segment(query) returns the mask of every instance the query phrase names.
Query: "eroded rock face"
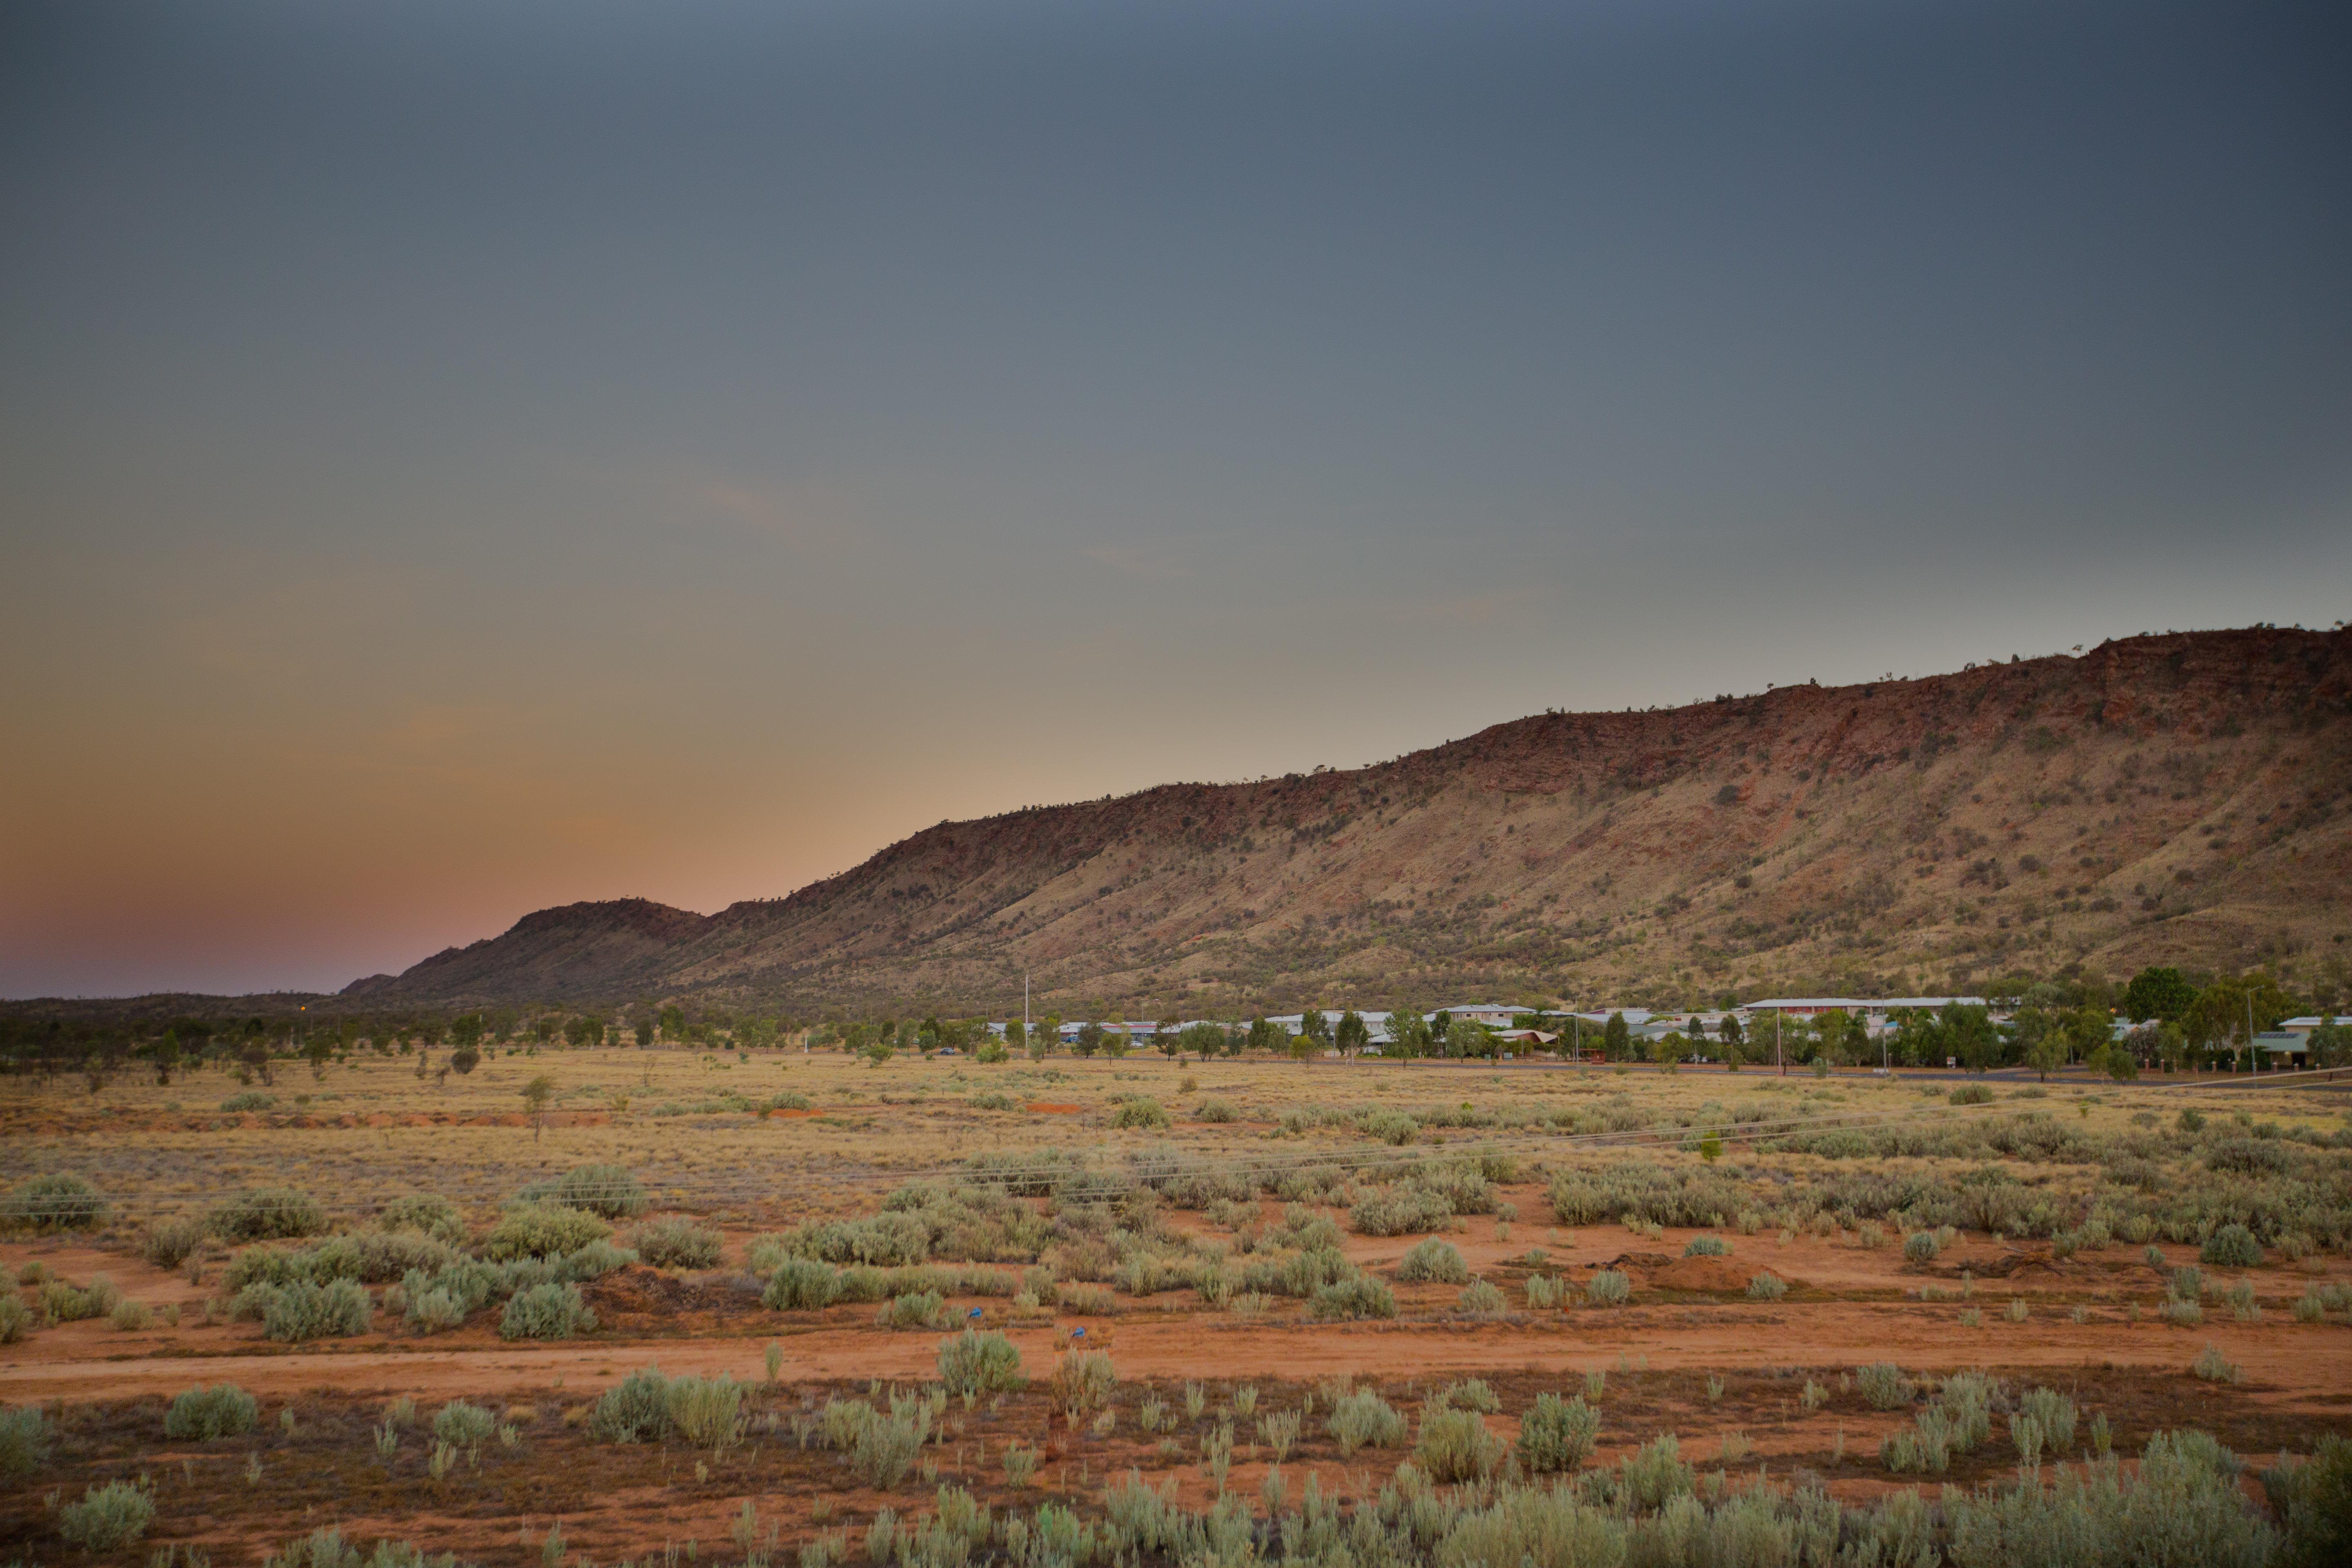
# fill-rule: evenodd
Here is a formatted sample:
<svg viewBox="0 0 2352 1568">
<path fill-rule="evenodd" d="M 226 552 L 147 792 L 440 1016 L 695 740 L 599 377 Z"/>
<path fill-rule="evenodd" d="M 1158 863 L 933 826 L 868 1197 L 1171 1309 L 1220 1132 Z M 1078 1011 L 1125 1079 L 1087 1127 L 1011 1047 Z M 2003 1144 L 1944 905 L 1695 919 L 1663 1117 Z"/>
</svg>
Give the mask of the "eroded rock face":
<svg viewBox="0 0 2352 1568">
<path fill-rule="evenodd" d="M 1718 986 L 1760 958 L 1790 976 L 1979 975 L 2082 963 L 2118 974 L 2152 962 L 2233 968 L 2346 929 L 2352 847 L 2352 634 L 2262 629 L 2127 638 L 2081 656 L 1995 664 L 1936 678 L 1836 688 L 1803 686 L 1650 712 L 1536 715 L 1370 768 L 1233 785 L 1173 784 L 1123 797 L 939 825 L 784 899 L 741 903 L 708 917 L 635 899 L 539 910 L 498 938 L 437 954 L 399 976 L 355 983 L 371 1004 L 593 999 L 687 994 L 813 1005 L 933 994 L 941 1013 L 1003 1012 L 1031 969 L 1038 999 L 1177 995 L 1190 981 L 1211 981 L 1270 1009 L 1312 998 L 1381 1002 L 1495 989 L 1625 991 L 1682 969 L 1678 988 Z"/>
</svg>

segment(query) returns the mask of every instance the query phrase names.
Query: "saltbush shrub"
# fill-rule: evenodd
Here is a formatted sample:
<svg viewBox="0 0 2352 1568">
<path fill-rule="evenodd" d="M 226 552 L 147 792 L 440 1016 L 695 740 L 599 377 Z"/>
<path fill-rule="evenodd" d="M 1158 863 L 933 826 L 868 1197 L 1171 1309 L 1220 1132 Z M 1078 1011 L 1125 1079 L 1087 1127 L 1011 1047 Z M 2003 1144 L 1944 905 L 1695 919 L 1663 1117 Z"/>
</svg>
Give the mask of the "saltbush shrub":
<svg viewBox="0 0 2352 1568">
<path fill-rule="evenodd" d="M 435 1194 L 416 1194 L 394 1199 L 378 1212 L 375 1227 L 383 1232 L 414 1231 L 452 1247 L 464 1243 L 467 1228 L 463 1215 L 452 1201 Z"/>
<path fill-rule="evenodd" d="M 1461 1291 L 1457 1303 L 1458 1310 L 1466 1314 L 1480 1317 L 1497 1317 L 1505 1312 L 1507 1304 L 1503 1293 L 1497 1287 L 1482 1279 L 1476 1279 Z"/>
<path fill-rule="evenodd" d="M 1784 1297 L 1789 1288 L 1785 1280 L 1768 1271 L 1751 1277 L 1746 1291 L 1748 1299 L 1760 1300 L 1776 1300 Z"/>
<path fill-rule="evenodd" d="M 1470 1274 L 1461 1253 L 1450 1243 L 1432 1237 L 1416 1244 L 1406 1252 L 1398 1268 L 1396 1279 L 1404 1283 L 1431 1282 L 1451 1284 L 1465 1284 Z"/>
<path fill-rule="evenodd" d="M 577 1284 L 550 1282 L 523 1289 L 509 1300 L 502 1313 L 499 1332 L 503 1339 L 560 1340 L 594 1330 L 597 1321 L 593 1312 L 585 1306 Z"/>
<path fill-rule="evenodd" d="M 263 1312 L 263 1336 L 275 1341 L 296 1343 L 324 1337 L 349 1337 L 368 1331 L 373 1309 L 366 1289 L 352 1279 L 335 1279 L 322 1286 L 301 1280 L 282 1288 L 257 1287 L 273 1291 Z"/>
<path fill-rule="evenodd" d="M 777 1266 L 762 1293 L 762 1304 L 773 1310 L 817 1310 L 831 1304 L 841 1294 L 841 1274 L 834 1266 L 812 1259 L 789 1258 Z"/>
<path fill-rule="evenodd" d="M 1907 1261 L 1916 1264 L 1931 1263 L 1938 1255 L 1940 1247 L 1937 1236 L 1932 1231 L 1919 1231 L 1908 1236 L 1904 1246 L 1904 1256 Z"/>
<path fill-rule="evenodd" d="M 630 1242 L 644 1262 L 657 1268 L 708 1268 L 718 1266 L 723 1250 L 720 1232 L 681 1216 L 670 1216 L 650 1222 L 639 1227 Z"/>
<path fill-rule="evenodd" d="M 1631 1281 L 1629 1276 L 1621 1270 L 1604 1269 L 1597 1272 L 1587 1285 L 1586 1299 L 1591 1304 L 1598 1306 L 1618 1306 L 1629 1301 L 1631 1293 Z"/>
<path fill-rule="evenodd" d="M 1397 1308 L 1393 1293 L 1386 1285 L 1365 1275 L 1331 1283 L 1316 1290 L 1309 1300 L 1310 1315 L 1321 1321 L 1396 1317 Z"/>
<path fill-rule="evenodd" d="M 1475 1411 L 1447 1408 L 1423 1411 L 1413 1458 L 1415 1465 L 1428 1479 L 1444 1485 L 1483 1480 L 1494 1472 L 1503 1458 L 1504 1446 L 1486 1427 L 1481 1416 Z"/>
<path fill-rule="evenodd" d="M 1124 1100 L 1114 1114 L 1113 1127 L 1122 1129 L 1161 1130 L 1171 1127 L 1171 1120 L 1167 1110 L 1154 1100 L 1143 1096 Z"/>
<path fill-rule="evenodd" d="M 742 1436 L 741 1403 L 746 1385 L 726 1376 L 709 1379 L 688 1375 L 670 1380 L 665 1392 L 665 1407 L 669 1429 L 693 1447 L 719 1451 L 731 1446 Z"/>
<path fill-rule="evenodd" d="M 1362 1196 L 1350 1209 L 1349 1227 L 1362 1236 L 1394 1236 L 1449 1228 L 1456 1212 L 1454 1204 L 1444 1193 L 1417 1184 L 1403 1184 Z"/>
<path fill-rule="evenodd" d="M 30 1331 L 36 1315 L 25 1303 L 17 1292 L 0 1284 L 0 1344 L 13 1343 L 20 1340 Z"/>
<path fill-rule="evenodd" d="M 1108 1352 L 1094 1351 L 1072 1351 L 1062 1353 L 1049 1385 L 1053 1407 L 1069 1415 L 1084 1417 L 1108 1405 L 1116 1388 L 1116 1374 Z"/>
<path fill-rule="evenodd" d="M 1882 1362 L 1866 1364 L 1855 1370 L 1856 1383 L 1865 1401 L 1873 1409 L 1885 1410 L 1896 1408 L 1910 1403 L 1911 1390 L 1909 1380 L 1896 1363 Z"/>
<path fill-rule="evenodd" d="M 449 1402 L 436 1414 L 432 1430 L 436 1440 L 457 1449 L 478 1448 L 489 1440 L 497 1427 L 497 1417 L 489 1409 L 461 1399 Z"/>
<path fill-rule="evenodd" d="M 580 1165 L 559 1178 L 528 1184 L 517 1195 L 518 1204 L 569 1207 L 611 1219 L 634 1218 L 649 1207 L 649 1199 L 642 1184 L 627 1168 L 605 1162 Z"/>
<path fill-rule="evenodd" d="M 2217 1228 L 2200 1248 L 2200 1260 L 2205 1264 L 2217 1267 L 2242 1268 L 2258 1267 L 2263 1261 L 2262 1247 L 2252 1233 L 2243 1225 L 2233 1222 Z"/>
<path fill-rule="evenodd" d="M 624 1443 L 657 1440 L 668 1432 L 667 1394 L 669 1381 L 656 1366 L 649 1366 L 631 1373 L 598 1398 L 589 1417 L 588 1427 L 591 1436 L 604 1442 Z"/>
<path fill-rule="evenodd" d="M 241 1193 L 208 1213 L 205 1222 L 212 1234 L 232 1243 L 310 1237 L 324 1231 L 327 1223 L 323 1208 L 309 1194 L 290 1187 L 264 1187 Z"/>
<path fill-rule="evenodd" d="M 1195 1112 L 1195 1118 L 1202 1122 L 1222 1124 L 1235 1121 L 1237 1113 L 1234 1106 L 1228 1102 L 1219 1099 L 1208 1099 L 1202 1101 Z"/>
<path fill-rule="evenodd" d="M 938 1291 L 923 1290 L 891 1297 L 881 1316 L 882 1321 L 893 1329 L 933 1328 L 938 1326 L 945 1311 L 945 1301 Z"/>
<path fill-rule="evenodd" d="M 1520 1468 L 1533 1475 L 1572 1471 L 1581 1467 L 1594 1451 L 1600 1422 L 1599 1415 L 1580 1395 L 1564 1400 L 1554 1394 L 1542 1394 L 1522 1419 L 1517 1448 Z"/>
<path fill-rule="evenodd" d="M 1358 1389 L 1338 1401 L 1326 1423 L 1326 1430 L 1337 1439 L 1341 1456 L 1347 1458 L 1361 1447 L 1392 1447 L 1403 1442 L 1407 1429 L 1405 1418 L 1371 1389 Z"/>
<path fill-rule="evenodd" d="M 91 1552 L 109 1552 L 133 1544 L 142 1537 L 154 1514 L 152 1495 L 143 1485 L 118 1480 L 89 1488 L 79 1501 L 67 1504 L 59 1510 L 58 1530 L 67 1542 Z"/>
<path fill-rule="evenodd" d="M 273 1095 L 259 1090 L 244 1090 L 227 1097 L 220 1101 L 217 1109 L 224 1113 L 236 1114 L 266 1110 L 275 1106 L 277 1101 Z"/>
<path fill-rule="evenodd" d="M 190 1389 L 172 1401 L 172 1408 L 163 1414 L 163 1434 L 170 1438 L 201 1444 L 254 1429 L 254 1422 L 261 1419 L 261 1404 L 234 1383 L 215 1383 L 208 1389 Z"/>
<path fill-rule="evenodd" d="M 1000 1331 L 982 1332 L 967 1329 L 960 1334 L 941 1341 L 936 1356 L 940 1384 L 950 1395 L 977 1394 L 1016 1390 L 1026 1385 L 1019 1350 Z"/>
<path fill-rule="evenodd" d="M 56 1173 L 36 1176 L 18 1185 L 0 1205 L 0 1220 L 9 1226 L 46 1232 L 94 1229 L 105 1224 L 110 1211 L 106 1200 L 88 1180 L 72 1173 Z"/>
<path fill-rule="evenodd" d="M 15 1479 L 32 1474 L 47 1460 L 53 1437 L 53 1428 L 44 1412 L 37 1406 L 0 1406 L 0 1479 Z"/>
<path fill-rule="evenodd" d="M 532 1257 L 560 1257 L 610 1237 L 611 1226 L 585 1208 L 553 1203 L 523 1202 L 506 1209 L 489 1232 L 483 1247 L 485 1256 L 494 1261 Z"/>
<path fill-rule="evenodd" d="M 1957 1105 L 1972 1105 L 1991 1103 L 1995 1097 L 1990 1086 L 1983 1084 L 1963 1084 L 1951 1089 L 1948 1097 L 1950 1103 Z"/>
<path fill-rule="evenodd" d="M 168 1271 L 176 1269 L 204 1244 L 205 1230 L 201 1220 L 187 1216 L 172 1216 L 151 1223 L 142 1239 L 142 1255 L 153 1266 Z"/>
<path fill-rule="evenodd" d="M 1728 1256 L 1732 1250 L 1730 1244 L 1720 1237 L 1702 1235 L 1692 1238 L 1686 1245 L 1684 1257 Z"/>
</svg>

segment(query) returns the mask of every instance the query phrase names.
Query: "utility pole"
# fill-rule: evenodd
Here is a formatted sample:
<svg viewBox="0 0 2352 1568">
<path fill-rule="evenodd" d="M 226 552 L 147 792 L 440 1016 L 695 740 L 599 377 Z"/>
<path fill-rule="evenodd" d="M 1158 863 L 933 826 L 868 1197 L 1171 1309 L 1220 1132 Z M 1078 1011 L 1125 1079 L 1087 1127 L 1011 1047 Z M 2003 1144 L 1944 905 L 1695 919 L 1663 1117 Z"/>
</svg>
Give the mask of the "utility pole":
<svg viewBox="0 0 2352 1568">
<path fill-rule="evenodd" d="M 1780 1076 L 1785 1077 L 1785 1061 L 1782 1051 L 1781 1032 L 1781 1020 L 1784 1015 L 1784 1009 L 1775 1009 L 1775 1041 L 1776 1067 Z"/>
<path fill-rule="evenodd" d="M 1030 975 L 1028 971 L 1024 969 L 1024 1038 L 1025 1043 L 1030 1028 Z"/>
</svg>

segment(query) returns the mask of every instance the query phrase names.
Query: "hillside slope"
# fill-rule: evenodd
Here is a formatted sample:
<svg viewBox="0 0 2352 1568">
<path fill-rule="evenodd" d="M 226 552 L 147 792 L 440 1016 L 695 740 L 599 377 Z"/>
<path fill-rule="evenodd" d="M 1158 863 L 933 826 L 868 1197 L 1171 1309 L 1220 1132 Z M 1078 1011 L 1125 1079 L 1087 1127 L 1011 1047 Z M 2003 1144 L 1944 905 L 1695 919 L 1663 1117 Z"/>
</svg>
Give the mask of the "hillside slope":
<svg viewBox="0 0 2352 1568">
<path fill-rule="evenodd" d="M 2261 961 L 2342 975 L 2352 915 L 2352 634 L 2259 629 L 2129 638 L 2082 655 L 1978 668 L 1931 679 L 1841 688 L 1799 687 L 1661 711 L 1536 715 L 1374 767 L 1236 785 L 1171 784 L 1124 797 L 937 826 L 823 883 L 704 917 L 636 900 L 539 911 L 505 934 L 354 987 L 372 1004 L 694 996 L 794 1007 L 919 1002 L 950 1013 L 1017 1007 L 1024 967 L 1041 1004 L 1129 1011 L 1440 1000 L 1472 994 L 1672 1000 L 1739 988 L 1910 989 L 2074 964 L 2118 974 L 2152 961 L 2232 970 Z"/>
</svg>

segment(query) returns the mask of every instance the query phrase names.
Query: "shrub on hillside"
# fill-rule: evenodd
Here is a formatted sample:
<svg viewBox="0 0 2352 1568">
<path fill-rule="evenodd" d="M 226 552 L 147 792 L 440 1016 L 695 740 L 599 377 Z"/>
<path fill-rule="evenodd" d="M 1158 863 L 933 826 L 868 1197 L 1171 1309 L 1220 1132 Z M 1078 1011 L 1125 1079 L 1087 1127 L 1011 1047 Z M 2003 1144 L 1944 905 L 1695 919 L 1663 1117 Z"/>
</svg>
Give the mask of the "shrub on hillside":
<svg viewBox="0 0 2352 1568">
<path fill-rule="evenodd" d="M 1469 1278 L 1467 1266 L 1458 1249 L 1444 1240 L 1432 1237 L 1416 1244 L 1403 1256 L 1397 1271 L 1397 1279 L 1406 1283 L 1433 1282 L 1456 1285 L 1466 1283 Z"/>
<path fill-rule="evenodd" d="M 610 1219 L 633 1218 L 646 1212 L 650 1201 L 642 1184 L 627 1168 L 609 1163 L 593 1163 L 580 1166 L 560 1177 L 526 1185 L 517 1195 L 518 1204 L 548 1205 L 577 1209 Z"/>
<path fill-rule="evenodd" d="M 47 1460 L 55 1432 L 44 1412 L 37 1406 L 0 1407 L 0 1479 L 16 1479 L 32 1474 Z"/>
<path fill-rule="evenodd" d="M 164 1417 L 164 1436 L 174 1440 L 210 1441 L 252 1430 L 257 1420 L 257 1403 L 252 1394 L 235 1384 L 222 1384 L 186 1390 L 174 1398 Z"/>
<path fill-rule="evenodd" d="M 588 1420 L 589 1435 L 600 1441 L 620 1443 L 656 1440 L 668 1433 L 667 1394 L 669 1380 L 654 1365 L 629 1373 L 598 1399 Z"/>
<path fill-rule="evenodd" d="M 1904 1255 L 1907 1262 L 1917 1264 L 1932 1262 L 1939 1254 L 1940 1247 L 1937 1237 L 1932 1231 L 1918 1231 L 1908 1237 L 1904 1244 Z"/>
<path fill-rule="evenodd" d="M 593 1331 L 598 1323 L 593 1312 L 585 1306 L 577 1284 L 549 1282 L 520 1290 L 509 1300 L 501 1316 L 499 1332 L 502 1339 L 559 1340 Z"/>
<path fill-rule="evenodd" d="M 376 1218 L 376 1229 L 386 1232 L 414 1231 L 455 1247 L 465 1242 L 467 1228 L 463 1215 L 450 1200 L 435 1194 L 417 1194 L 395 1199 L 380 1210 Z"/>
<path fill-rule="evenodd" d="M 264 1337 L 289 1343 L 327 1337 L 347 1337 L 367 1332 L 373 1310 L 367 1290 L 354 1280 L 337 1279 L 321 1286 L 303 1280 L 275 1289 L 263 1313 Z"/>
<path fill-rule="evenodd" d="M 44 1231 L 96 1229 L 106 1222 L 110 1211 L 104 1198 L 89 1182 L 76 1174 L 56 1173 L 35 1177 L 18 1185 L 0 1205 L 0 1219 L 11 1227 Z"/>
<path fill-rule="evenodd" d="M 936 1356 L 940 1384 L 950 1395 L 997 1393 L 1019 1389 L 1026 1384 L 1019 1352 L 1002 1332 L 992 1331 L 984 1333 L 967 1329 L 959 1335 L 941 1341 Z"/>
<path fill-rule="evenodd" d="M 657 1268 L 709 1268 L 719 1264 L 723 1242 L 719 1231 L 681 1216 L 670 1216 L 642 1225 L 630 1242 L 644 1262 Z"/>
<path fill-rule="evenodd" d="M 1349 1212 L 1349 1228 L 1365 1236 L 1393 1236 L 1450 1228 L 1456 1209 L 1444 1193 L 1408 1184 L 1360 1197 Z"/>
<path fill-rule="evenodd" d="M 310 1237 L 325 1230 L 327 1223 L 323 1208 L 307 1193 L 289 1187 L 264 1187 L 241 1193 L 207 1214 L 205 1224 L 213 1235 L 233 1243 Z"/>
<path fill-rule="evenodd" d="M 1482 1279 L 1473 1279 L 1461 1292 L 1457 1303 L 1458 1310 L 1468 1315 L 1486 1318 L 1500 1317 L 1507 1309 L 1507 1301 L 1500 1289 Z"/>
<path fill-rule="evenodd" d="M 36 1315 L 25 1303 L 17 1292 L 0 1284 L 0 1344 L 14 1343 L 20 1340 L 30 1331 Z"/>
<path fill-rule="evenodd" d="M 2263 1261 L 2262 1247 L 2252 1233 L 2243 1225 L 2233 1222 L 2220 1227 L 2208 1237 L 2200 1250 L 2200 1260 L 2207 1265 L 2242 1268 L 2258 1267 Z"/>
<path fill-rule="evenodd" d="M 1990 1086 L 1983 1084 L 1965 1084 L 1952 1088 L 1948 1097 L 1950 1103 L 1957 1105 L 1968 1105 L 1985 1104 L 1992 1102 L 1995 1097 Z"/>
<path fill-rule="evenodd" d="M 1386 1285 L 1366 1275 L 1328 1284 L 1316 1290 L 1309 1300 L 1309 1311 L 1318 1321 L 1368 1318 L 1388 1319 L 1396 1317 L 1397 1308 L 1393 1294 Z"/>
<path fill-rule="evenodd" d="M 484 1242 L 484 1255 L 494 1261 L 536 1257 L 561 1257 L 610 1237 L 612 1227 L 602 1219 L 582 1208 L 557 1204 L 520 1203 L 504 1211 Z"/>
<path fill-rule="evenodd" d="M 167 1271 L 176 1269 L 203 1245 L 205 1233 L 202 1222 L 194 1217 L 175 1216 L 160 1219 L 151 1224 L 142 1241 L 142 1255 L 152 1265 Z"/>
<path fill-rule="evenodd" d="M 1122 1102 L 1113 1116 L 1113 1127 L 1120 1129 L 1162 1130 L 1171 1126 L 1171 1120 L 1166 1110 L 1154 1100 L 1145 1097 L 1136 1097 Z"/>
<path fill-rule="evenodd" d="M 1598 1306 L 1622 1306 L 1631 1299 L 1631 1278 L 1622 1270 L 1603 1269 L 1596 1272 L 1585 1289 L 1588 1303 Z"/>
<path fill-rule="evenodd" d="M 830 1305 L 841 1294 L 840 1272 L 829 1264 L 804 1258 L 787 1258 L 776 1267 L 762 1294 L 762 1305 L 776 1310 L 815 1310 Z"/>
<path fill-rule="evenodd" d="M 1862 1366 L 1855 1371 L 1856 1381 L 1866 1403 L 1874 1409 L 1885 1410 L 1896 1408 L 1908 1404 L 1911 1398 L 1910 1382 L 1896 1363 L 1882 1362 Z"/>
<path fill-rule="evenodd" d="M 496 1415 L 488 1408 L 460 1399 L 449 1402 L 436 1413 L 432 1428 L 436 1440 L 457 1449 L 478 1449 L 490 1439 L 498 1425 Z"/>
<path fill-rule="evenodd" d="M 58 1533 L 69 1543 L 91 1552 L 109 1552 L 135 1543 L 144 1533 L 154 1514 L 152 1495 L 144 1486 L 120 1480 L 89 1488 L 81 1500 L 59 1510 Z"/>
<path fill-rule="evenodd" d="M 1443 1485 L 1483 1481 L 1501 1464 L 1505 1446 L 1486 1427 L 1482 1417 L 1475 1411 L 1447 1408 L 1424 1411 L 1413 1458 L 1416 1467 L 1431 1479 Z"/>
<path fill-rule="evenodd" d="M 1580 1468 L 1594 1451 L 1600 1422 L 1599 1415 L 1580 1396 L 1564 1400 L 1556 1394 L 1543 1394 L 1523 1418 L 1517 1447 L 1521 1468 L 1532 1474 L 1568 1472 Z"/>
<path fill-rule="evenodd" d="M 1684 1257 L 1728 1256 L 1732 1250 L 1729 1244 L 1719 1237 L 1704 1235 L 1692 1238 L 1686 1245 Z"/>
</svg>

